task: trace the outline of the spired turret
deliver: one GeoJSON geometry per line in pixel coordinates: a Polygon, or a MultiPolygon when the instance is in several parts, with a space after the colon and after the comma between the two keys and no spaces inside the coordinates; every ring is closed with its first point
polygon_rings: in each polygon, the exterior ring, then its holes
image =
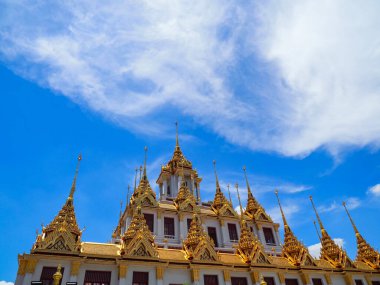
{"type": "Polygon", "coordinates": [[[292,231],[288,224],[283,211],[278,194],[278,190],[275,191],[282,217],[284,226],[284,243],[282,247],[282,255],[288,259],[294,266],[315,266],[315,263],[307,248],[298,240],[292,231]]]}
{"type": "Polygon", "coordinates": [[[182,184],[182,180],[184,180],[185,184],[189,189],[195,198],[197,203],[200,204],[200,184],[202,180],[198,175],[197,171],[193,169],[192,162],[185,157],[181,149],[179,144],[178,131],[178,123],[176,123],[176,142],[174,151],[172,157],[167,164],[161,167],[161,171],[158,178],[156,183],[159,185],[160,193],[160,200],[172,200],[177,196],[179,191],[182,184]]]}
{"type": "Polygon", "coordinates": [[[365,263],[374,269],[379,269],[380,267],[380,255],[378,251],[377,251],[369,244],[367,242],[362,236],[358,230],[346,206],[346,202],[343,202],[343,205],[349,218],[355,233],[357,244],[357,252],[356,261],[360,261],[365,263]]]}
{"type": "Polygon", "coordinates": [[[82,232],[77,224],[74,206],[74,195],[76,188],[76,184],[80,162],[82,158],[79,154],[76,170],[70,192],[70,193],[64,205],[57,215],[50,224],[42,229],[42,233],[37,235],[36,241],[32,249],[32,252],[57,251],[61,253],[79,253],[81,246],[81,236],[82,232]]]}
{"type": "Polygon", "coordinates": [[[186,183],[184,173],[183,167],[182,166],[181,179],[181,185],[178,192],[177,196],[174,200],[174,203],[178,211],[180,211],[195,212],[193,211],[199,212],[199,208],[196,202],[196,199],[193,194],[190,190],[186,183]]]}
{"type": "Polygon", "coordinates": [[[147,169],[146,165],[147,157],[147,147],[145,147],[145,155],[143,173],[142,177],[137,188],[135,188],[134,192],[131,198],[131,204],[134,205],[141,204],[139,205],[153,207],[157,207],[158,205],[156,198],[156,194],[151,187],[147,176],[147,169]]]}
{"type": "Polygon", "coordinates": [[[321,253],[320,258],[325,260],[329,262],[333,267],[340,268],[350,268],[354,267],[352,262],[347,255],[345,251],[334,242],[325,229],[319,216],[315,206],[313,202],[312,196],[310,196],[310,200],[312,204],[314,210],[320,227],[321,233],[321,253]]]}
{"type": "Polygon", "coordinates": [[[207,233],[205,233],[200,220],[197,214],[194,214],[190,224],[190,226],[187,237],[183,242],[183,249],[185,252],[185,256],[187,260],[194,261],[220,261],[214,248],[214,243],[207,233]]]}
{"type": "Polygon", "coordinates": [[[213,162],[214,166],[214,170],[216,182],[216,190],[214,198],[214,200],[211,206],[213,210],[218,216],[233,217],[238,217],[238,216],[236,212],[233,208],[231,201],[228,201],[225,196],[221,190],[216,169],[216,164],[215,159],[213,162]]]}
{"type": "Polygon", "coordinates": [[[143,214],[142,214],[140,205],[138,205],[134,212],[133,216],[128,228],[124,234],[122,238],[122,247],[120,253],[124,256],[129,257],[133,256],[140,257],[159,258],[158,257],[157,247],[154,241],[154,238],[146,223],[146,221],[143,214]]]}

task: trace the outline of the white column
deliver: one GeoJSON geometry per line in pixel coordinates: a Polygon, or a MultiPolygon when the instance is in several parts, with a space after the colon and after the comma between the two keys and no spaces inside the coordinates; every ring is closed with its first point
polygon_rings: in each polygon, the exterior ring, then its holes
{"type": "Polygon", "coordinates": [[[125,278],[120,278],[119,281],[119,285],[127,285],[127,279],[125,278]]]}
{"type": "Polygon", "coordinates": [[[163,188],[162,192],[163,191],[162,195],[162,199],[166,199],[167,195],[167,188],[168,184],[166,178],[163,182],[163,188]]]}
{"type": "Polygon", "coordinates": [[[160,242],[163,240],[163,228],[162,219],[162,215],[161,213],[157,213],[157,241],[160,242]]]}

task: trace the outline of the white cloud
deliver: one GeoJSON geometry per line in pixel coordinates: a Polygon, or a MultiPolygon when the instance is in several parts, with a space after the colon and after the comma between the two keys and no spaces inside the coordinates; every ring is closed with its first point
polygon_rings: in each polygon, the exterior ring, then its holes
{"type": "Polygon", "coordinates": [[[369,193],[377,197],[379,197],[380,195],[380,184],[377,184],[373,186],[368,189],[368,193],[369,193]]]}
{"type": "MultiPolygon", "coordinates": [[[[343,210],[343,208],[342,203],[338,203],[337,201],[333,201],[331,204],[327,205],[322,205],[318,207],[318,211],[322,213],[325,212],[329,212],[339,210],[343,210]]],[[[358,208],[361,204],[362,202],[359,198],[355,197],[350,197],[346,199],[346,207],[351,210],[358,208]]]]}
{"type": "MultiPolygon", "coordinates": [[[[309,253],[315,258],[319,259],[320,257],[321,243],[316,243],[318,244],[315,244],[308,246],[309,253]]],[[[342,238],[333,238],[334,242],[341,247],[343,247],[345,242],[344,241],[342,238]]]]}
{"type": "Polygon", "coordinates": [[[9,282],[1,280],[0,283],[0,285],[14,285],[14,283],[13,282],[9,282]]]}
{"type": "Polygon", "coordinates": [[[13,1],[7,0],[2,3],[5,12],[0,20],[0,57],[16,72],[54,90],[132,130],[157,136],[165,132],[167,123],[180,113],[211,129],[231,142],[258,150],[276,151],[286,155],[304,155],[322,146],[334,153],[347,146],[379,145],[380,139],[380,84],[380,56],[379,39],[380,19],[376,13],[380,8],[380,3],[375,1],[289,1],[265,1],[261,5],[226,0],[212,1],[173,2],[165,0],[135,2],[126,0],[100,5],[92,1],[42,2],[32,6],[25,0],[13,1]]]}
{"type": "MultiPolygon", "coordinates": [[[[285,203],[287,204],[283,204],[282,207],[287,221],[289,224],[294,215],[300,211],[300,207],[297,205],[293,203],[285,203]]],[[[281,214],[279,207],[274,207],[270,209],[266,212],[269,214],[273,221],[279,223],[283,224],[283,222],[281,214]]]]}

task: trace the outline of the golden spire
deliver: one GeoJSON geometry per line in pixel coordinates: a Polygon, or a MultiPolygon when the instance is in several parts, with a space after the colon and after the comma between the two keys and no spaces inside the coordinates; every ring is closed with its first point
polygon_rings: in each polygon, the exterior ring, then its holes
{"type": "Polygon", "coordinates": [[[290,228],[285,217],[280,201],[277,188],[275,192],[277,198],[281,213],[284,225],[284,244],[282,248],[282,253],[293,265],[297,266],[305,263],[305,262],[309,264],[312,263],[311,258],[306,247],[298,240],[290,228]]]}
{"type": "Polygon", "coordinates": [[[357,242],[357,255],[356,260],[364,262],[371,266],[371,267],[375,269],[379,269],[380,267],[380,254],[369,245],[359,232],[346,206],[346,202],[343,202],[343,205],[354,229],[357,242]]]}
{"type": "Polygon", "coordinates": [[[320,218],[317,211],[313,201],[312,196],[309,197],[316,215],[321,231],[322,235],[321,240],[321,258],[326,260],[330,262],[334,267],[341,268],[346,266],[347,259],[348,259],[346,254],[333,240],[328,234],[324,227],[320,218]]]}
{"type": "Polygon", "coordinates": [[[245,263],[269,263],[268,259],[265,254],[263,246],[260,241],[256,238],[252,232],[248,227],[245,219],[239,193],[238,185],[236,182],[235,186],[237,193],[241,214],[240,219],[240,223],[241,227],[240,232],[240,236],[236,251],[238,253],[245,263]]]}
{"type": "Polygon", "coordinates": [[[82,159],[82,158],[81,154],[79,154],[77,160],[77,164],[74,177],[71,188],[70,193],[68,199],[69,200],[73,200],[73,197],[75,192],[76,186],[76,182],[79,170],[80,162],[82,159]]]}
{"type": "Polygon", "coordinates": [[[247,188],[248,195],[247,204],[245,211],[245,213],[255,220],[259,219],[267,221],[272,222],[271,218],[267,215],[264,209],[255,198],[252,193],[251,190],[248,179],[245,166],[243,166],[243,169],[245,177],[247,188]]]}
{"type": "Polygon", "coordinates": [[[242,205],[241,201],[238,187],[238,183],[236,183],[235,186],[237,193],[238,200],[240,208],[240,213],[241,219],[244,219],[244,214],[242,205]]]}
{"type": "Polygon", "coordinates": [[[233,203],[232,202],[230,191],[230,184],[227,184],[228,194],[229,196],[229,200],[232,206],[233,203]]]}
{"type": "Polygon", "coordinates": [[[134,185],[134,191],[136,191],[137,184],[136,183],[137,177],[138,169],[136,166],[135,170],[135,174],[134,185]]]}
{"type": "Polygon", "coordinates": [[[206,234],[203,228],[200,220],[197,214],[193,214],[193,216],[188,233],[187,237],[183,242],[183,248],[185,252],[185,257],[189,260],[200,260],[217,261],[218,257],[215,251],[214,247],[214,243],[210,237],[206,234]]]}
{"type": "Polygon", "coordinates": [[[177,121],[175,122],[176,128],[176,149],[179,149],[179,143],[178,128],[178,122],[177,121]]]}
{"type": "Polygon", "coordinates": [[[144,149],[145,153],[144,162],[144,168],[140,167],[140,173],[141,175],[141,170],[143,170],[143,175],[140,180],[138,187],[136,188],[132,197],[132,201],[134,205],[139,204],[135,202],[137,201],[135,200],[142,200],[138,202],[142,205],[144,205],[157,206],[156,195],[154,191],[152,189],[150,185],[149,181],[147,177],[147,152],[148,148],[146,146],[144,149]]]}
{"type": "Polygon", "coordinates": [[[213,210],[218,214],[222,215],[235,216],[236,214],[232,207],[232,203],[231,205],[221,190],[217,174],[216,167],[216,162],[214,159],[213,163],[214,167],[214,171],[216,182],[216,190],[213,203],[212,206],[213,210]]]}
{"type": "Polygon", "coordinates": [[[79,251],[80,247],[80,242],[81,232],[78,226],[74,209],[73,200],[76,186],[76,182],[79,169],[79,164],[82,158],[79,154],[75,173],[69,196],[61,209],[50,224],[42,229],[42,233],[38,236],[33,248],[33,251],[48,250],[60,250],[70,252],[79,251]]]}
{"type": "Polygon", "coordinates": [[[122,255],[147,257],[158,257],[156,246],[154,241],[154,237],[148,227],[145,219],[143,214],[141,210],[140,201],[138,201],[137,207],[135,210],[130,223],[122,238],[123,242],[121,252],[122,255]]]}
{"type": "Polygon", "coordinates": [[[221,191],[220,187],[217,173],[216,168],[216,162],[217,161],[213,160],[213,164],[215,177],[216,181],[216,190],[217,192],[221,192],[221,191]]]}
{"type": "Polygon", "coordinates": [[[316,222],[314,219],[313,223],[318,237],[320,241],[321,243],[322,241],[322,240],[319,232],[316,224],[316,222]]]}

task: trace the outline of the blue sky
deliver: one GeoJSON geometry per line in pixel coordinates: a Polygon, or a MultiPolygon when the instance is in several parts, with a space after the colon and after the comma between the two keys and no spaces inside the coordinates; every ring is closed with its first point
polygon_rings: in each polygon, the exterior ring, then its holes
{"type": "Polygon", "coordinates": [[[313,224],[314,217],[308,196],[313,195],[326,228],[332,237],[339,240],[353,259],[356,252],[355,236],[341,205],[346,200],[360,231],[375,248],[379,248],[380,240],[377,222],[380,202],[380,111],[379,65],[380,61],[380,21],[375,13],[380,7],[376,1],[351,2],[341,1],[312,3],[308,1],[291,1],[256,3],[245,1],[196,1],[173,4],[166,1],[144,2],[137,6],[131,1],[119,1],[107,6],[91,1],[68,3],[40,1],[32,6],[25,1],[2,0],[0,4],[0,196],[2,203],[0,210],[0,247],[3,262],[0,268],[0,280],[14,281],[17,268],[17,254],[30,251],[35,238],[35,231],[51,221],[66,199],[72,181],[78,152],[83,155],[75,201],[78,222],[85,230],[82,240],[104,242],[109,240],[118,217],[120,200],[125,201],[128,184],[133,184],[134,168],[143,162],[144,146],[148,146],[148,176],[153,187],[161,165],[169,159],[174,148],[175,120],[179,121],[180,143],[185,154],[193,163],[202,177],[201,194],[203,200],[212,200],[215,189],[212,161],[216,159],[219,178],[225,191],[227,183],[239,183],[244,196],[245,188],[242,166],[246,165],[253,192],[275,220],[281,222],[273,189],[278,188],[284,209],[292,228],[300,239],[314,251],[318,240],[313,224]]]}

